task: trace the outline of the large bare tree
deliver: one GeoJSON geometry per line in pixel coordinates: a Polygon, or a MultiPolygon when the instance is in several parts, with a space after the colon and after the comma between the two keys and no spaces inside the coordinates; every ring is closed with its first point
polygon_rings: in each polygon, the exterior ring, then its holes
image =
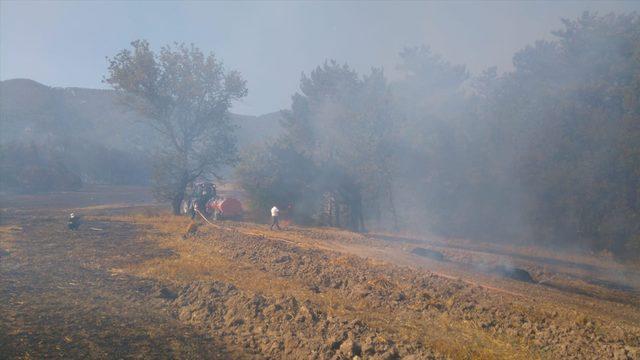
{"type": "Polygon", "coordinates": [[[125,104],[141,113],[150,127],[158,133],[163,141],[157,153],[154,169],[154,193],[158,199],[171,201],[173,211],[177,214],[187,186],[198,178],[206,176],[216,177],[222,166],[234,164],[237,160],[236,140],[234,136],[234,126],[230,120],[228,111],[232,102],[247,95],[246,83],[237,71],[226,72],[222,63],[212,54],[206,55],[198,48],[193,45],[178,44],[162,47],[158,54],[151,50],[148,41],[138,40],[131,43],[132,49],[124,49],[108,60],[108,76],[103,80],[121,94],[125,104]]]}

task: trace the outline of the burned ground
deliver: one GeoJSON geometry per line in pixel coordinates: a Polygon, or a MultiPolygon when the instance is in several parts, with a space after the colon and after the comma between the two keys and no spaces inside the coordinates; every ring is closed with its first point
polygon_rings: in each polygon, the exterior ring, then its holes
{"type": "Polygon", "coordinates": [[[272,232],[264,225],[234,222],[199,225],[193,235],[183,238],[190,220],[172,216],[153,207],[101,207],[80,209],[85,221],[77,233],[64,228],[66,210],[3,209],[0,237],[0,319],[0,352],[8,358],[315,358],[319,359],[376,358],[605,358],[632,359],[640,357],[640,296],[635,282],[623,282],[638,269],[626,267],[623,280],[614,277],[622,267],[594,258],[572,257],[570,265],[542,251],[471,246],[463,242],[396,238],[374,234],[362,235],[334,229],[290,227],[283,232],[272,232]],[[491,271],[506,265],[528,271],[535,282],[517,281],[491,271]],[[424,252],[442,254],[436,259],[423,256],[424,252]],[[588,272],[600,268],[600,275],[588,272]]]}
{"type": "Polygon", "coordinates": [[[139,290],[153,286],[153,282],[123,274],[110,273],[107,266],[136,262],[144,258],[169,256],[167,251],[145,243],[131,242],[137,231],[133,225],[119,222],[90,222],[91,226],[105,230],[101,231],[90,230],[88,226],[82,226],[78,232],[70,232],[64,227],[66,213],[52,212],[35,216],[24,214],[4,214],[0,244],[6,252],[0,260],[0,276],[2,280],[0,287],[0,328],[0,351],[4,358],[98,358],[143,357],[190,357],[200,354],[207,357],[225,358],[225,348],[208,335],[194,332],[171,317],[163,309],[162,304],[151,301],[139,290]]]}

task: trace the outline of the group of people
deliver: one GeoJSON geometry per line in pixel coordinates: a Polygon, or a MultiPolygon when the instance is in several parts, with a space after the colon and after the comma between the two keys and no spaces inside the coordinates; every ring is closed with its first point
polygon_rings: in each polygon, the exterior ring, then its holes
{"type": "MultiPolygon", "coordinates": [[[[270,229],[273,230],[275,226],[276,230],[281,230],[281,227],[279,225],[279,216],[280,210],[274,205],[271,209],[271,217],[272,219],[270,229]]],[[[80,217],[73,213],[71,213],[69,217],[67,225],[69,229],[74,230],[78,229],[80,222],[80,217]]]]}

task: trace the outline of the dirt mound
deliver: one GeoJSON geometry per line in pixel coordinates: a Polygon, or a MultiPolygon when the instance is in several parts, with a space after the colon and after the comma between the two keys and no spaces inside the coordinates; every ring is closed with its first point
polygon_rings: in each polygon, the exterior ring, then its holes
{"type": "MultiPolygon", "coordinates": [[[[279,298],[240,290],[227,283],[193,283],[181,290],[175,304],[183,320],[200,324],[232,338],[233,342],[269,357],[299,357],[312,352],[316,358],[329,358],[346,349],[351,349],[354,356],[359,353],[372,355],[434,357],[441,351],[419,341],[425,337],[434,337],[428,343],[455,342],[454,333],[467,330],[482,343],[498,340],[502,346],[513,339],[539,352],[565,358],[594,358],[610,357],[628,347],[633,350],[640,345],[637,333],[608,325],[581,314],[561,314],[517,305],[516,300],[461,281],[445,278],[416,269],[376,263],[366,259],[246,234],[231,230],[207,230],[198,241],[204,241],[217,253],[237,263],[249,264],[263,272],[313,291],[318,300],[332,298],[334,302],[343,304],[343,311],[336,314],[331,307],[315,301],[311,302],[292,296],[279,298]],[[434,324],[444,317],[451,324],[473,324],[471,330],[459,327],[448,334],[442,329],[430,328],[424,324],[434,324]],[[386,340],[373,348],[366,345],[379,337],[386,340]],[[413,331],[389,331],[387,327],[395,329],[406,328],[413,331]]],[[[527,281],[534,281],[529,274],[504,267],[504,275],[527,281]]],[[[469,353],[449,353],[450,348],[464,344],[450,345],[443,348],[447,356],[459,357],[469,353]]]]}
{"type": "MultiPolygon", "coordinates": [[[[261,241],[257,245],[254,239],[246,239],[251,245],[251,255],[245,259],[257,259],[267,266],[267,271],[276,271],[302,280],[311,285],[318,286],[321,293],[335,288],[349,302],[362,304],[362,308],[387,313],[392,317],[420,319],[427,321],[443,314],[462,321],[468,321],[478,324],[495,336],[515,336],[545,352],[550,352],[565,357],[606,357],[622,351],[626,346],[640,347],[640,337],[634,340],[634,333],[613,329],[602,330],[608,326],[581,314],[577,323],[574,315],[565,317],[542,311],[521,308],[495,294],[463,282],[435,276],[430,273],[404,267],[376,264],[362,258],[312,249],[302,249],[294,245],[261,241]],[[282,263],[273,260],[284,256],[290,257],[289,261],[282,263]]],[[[526,282],[535,282],[527,270],[505,267],[502,273],[511,278],[526,282]]],[[[394,338],[402,356],[413,354],[409,345],[411,338],[407,335],[394,338]]]]}
{"type": "MultiPolygon", "coordinates": [[[[185,322],[202,326],[221,335],[225,341],[241,346],[243,351],[268,358],[351,359],[356,356],[378,359],[390,359],[399,358],[398,349],[393,341],[385,339],[380,332],[370,328],[361,321],[329,316],[308,300],[302,301],[293,296],[269,297],[240,290],[233,285],[218,281],[207,282],[198,280],[180,289],[177,298],[171,302],[176,310],[178,318],[185,322]]],[[[436,358],[431,354],[420,353],[421,358],[436,358]]]]}

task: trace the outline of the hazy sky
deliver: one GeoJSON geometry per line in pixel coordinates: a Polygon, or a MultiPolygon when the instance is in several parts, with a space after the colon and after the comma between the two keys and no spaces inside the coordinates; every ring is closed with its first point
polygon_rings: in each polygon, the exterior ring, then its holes
{"type": "Polygon", "coordinates": [[[501,71],[510,70],[513,53],[538,39],[551,37],[549,32],[560,27],[560,18],[575,18],[585,10],[596,11],[600,13],[640,10],[640,2],[335,2],[151,2],[71,2],[18,2],[2,0],[0,4],[0,79],[30,78],[51,86],[105,87],[100,81],[106,70],[105,56],[111,56],[135,39],[148,39],[154,48],[177,41],[195,44],[206,51],[212,51],[225,61],[226,68],[240,70],[248,81],[249,97],[233,108],[234,113],[261,114],[288,107],[291,95],[297,90],[301,72],[308,72],[327,58],[348,63],[360,71],[367,71],[374,66],[382,66],[392,78],[398,53],[403,47],[424,44],[454,63],[466,64],[473,74],[495,64],[501,71]]]}

